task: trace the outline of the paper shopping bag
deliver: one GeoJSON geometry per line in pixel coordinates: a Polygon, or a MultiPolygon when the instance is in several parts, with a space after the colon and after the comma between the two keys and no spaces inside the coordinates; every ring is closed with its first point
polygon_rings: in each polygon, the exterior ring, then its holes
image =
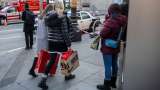
{"type": "Polygon", "coordinates": [[[79,60],[77,51],[68,51],[62,54],[60,65],[61,63],[61,73],[64,75],[68,75],[72,72],[76,70],[79,66],[79,60]]]}
{"type": "Polygon", "coordinates": [[[97,36],[91,44],[90,47],[91,48],[94,50],[98,50],[99,46],[99,44],[101,37],[99,36],[97,36]]]}
{"type": "Polygon", "coordinates": [[[36,71],[39,73],[43,73],[45,71],[46,65],[48,62],[49,59],[50,61],[50,56],[49,52],[45,50],[41,50],[39,54],[38,55],[38,60],[36,66],[36,71]]]}

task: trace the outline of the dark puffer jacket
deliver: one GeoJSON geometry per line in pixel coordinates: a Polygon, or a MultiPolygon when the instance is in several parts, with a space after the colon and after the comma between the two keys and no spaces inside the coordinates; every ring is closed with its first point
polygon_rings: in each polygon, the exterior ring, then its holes
{"type": "Polygon", "coordinates": [[[46,25],[48,28],[48,38],[49,42],[62,43],[66,43],[67,47],[70,47],[71,45],[71,41],[69,37],[69,34],[70,30],[68,30],[66,18],[67,17],[63,16],[59,17],[57,13],[52,13],[48,15],[45,20],[46,25]]]}
{"type": "Polygon", "coordinates": [[[46,25],[48,28],[48,40],[52,42],[55,42],[66,43],[66,44],[69,48],[71,45],[71,41],[69,37],[69,31],[67,26],[67,22],[65,16],[59,17],[57,13],[52,13],[46,17],[45,21],[46,25]]]}
{"type": "Polygon", "coordinates": [[[118,37],[119,31],[120,33],[120,28],[126,24],[127,20],[127,18],[125,16],[121,15],[120,15],[115,18],[109,17],[105,20],[104,25],[104,27],[100,34],[101,38],[102,36],[102,40],[101,45],[102,43],[101,48],[101,52],[104,54],[117,54],[119,52],[119,48],[114,49],[114,48],[107,47],[104,42],[106,38],[107,39],[115,39],[115,41],[118,37]]]}

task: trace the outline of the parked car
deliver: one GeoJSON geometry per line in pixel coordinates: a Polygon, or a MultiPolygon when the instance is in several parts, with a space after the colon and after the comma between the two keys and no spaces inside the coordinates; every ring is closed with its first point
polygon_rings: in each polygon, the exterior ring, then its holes
{"type": "MultiPolygon", "coordinates": [[[[100,18],[95,17],[90,14],[89,12],[85,11],[78,11],[77,13],[78,19],[78,21],[77,19],[79,29],[83,31],[93,32],[94,31],[96,27],[98,27],[99,24],[101,24],[100,19],[100,18]]],[[[70,18],[71,15],[71,11],[68,11],[67,14],[70,18]]]]}
{"type": "Polygon", "coordinates": [[[5,16],[7,18],[4,18],[8,21],[6,22],[13,21],[17,21],[17,19],[20,19],[21,15],[20,11],[19,13],[18,11],[15,7],[11,6],[8,6],[4,8],[0,11],[0,15],[2,16],[5,16]]]}
{"type": "MultiPolygon", "coordinates": [[[[100,18],[94,17],[88,12],[86,11],[78,11],[77,14],[78,18],[77,22],[78,24],[78,28],[82,31],[87,32],[85,31],[90,32],[94,32],[97,26],[98,27],[101,23],[100,18]]],[[[71,15],[71,11],[68,11],[67,14],[68,17],[72,16],[71,15]]],[[[38,18],[34,19],[36,20],[35,27],[37,27],[38,18]]]]}
{"type": "Polygon", "coordinates": [[[87,12],[91,13],[92,16],[104,16],[105,15],[105,11],[103,10],[97,10],[95,11],[89,11],[87,12]]]}
{"type": "MultiPolygon", "coordinates": [[[[40,7],[39,0],[28,0],[24,1],[19,1],[13,2],[8,6],[7,6],[0,10],[0,16],[5,16],[7,21],[7,23],[13,22],[12,23],[16,22],[20,22],[21,21],[21,17],[22,13],[24,10],[24,6],[26,2],[29,4],[30,8],[29,9],[36,15],[38,15],[40,12],[40,7]]],[[[43,10],[45,8],[47,4],[46,1],[43,1],[43,10]]],[[[0,19],[0,23],[2,20],[3,19],[0,19]]]]}

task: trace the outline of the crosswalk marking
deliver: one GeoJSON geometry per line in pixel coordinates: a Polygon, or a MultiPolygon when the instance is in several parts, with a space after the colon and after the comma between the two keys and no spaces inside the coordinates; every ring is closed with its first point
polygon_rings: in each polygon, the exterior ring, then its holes
{"type": "Polygon", "coordinates": [[[0,39],[1,40],[13,39],[18,38],[23,38],[25,36],[13,36],[13,37],[1,38],[0,39]]]}
{"type": "Polygon", "coordinates": [[[5,51],[0,53],[0,57],[2,55],[8,54],[6,53],[11,53],[17,51],[18,51],[25,48],[26,47],[18,47],[20,48],[11,49],[13,50],[5,51]]]}

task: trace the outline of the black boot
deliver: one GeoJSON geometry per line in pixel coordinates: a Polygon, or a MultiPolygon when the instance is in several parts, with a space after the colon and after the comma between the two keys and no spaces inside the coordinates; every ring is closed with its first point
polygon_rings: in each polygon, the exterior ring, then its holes
{"type": "Polygon", "coordinates": [[[46,83],[47,79],[48,78],[42,78],[42,79],[38,85],[38,87],[42,88],[44,90],[48,90],[48,87],[46,83]]]}
{"type": "Polygon", "coordinates": [[[75,75],[70,74],[69,76],[65,76],[65,80],[67,81],[75,78],[75,75]]]}
{"type": "Polygon", "coordinates": [[[116,84],[117,78],[118,77],[111,77],[111,83],[110,84],[112,88],[117,88],[116,84]]]}
{"type": "Polygon", "coordinates": [[[29,72],[29,76],[30,75],[34,77],[38,77],[37,76],[34,70],[36,66],[36,63],[38,59],[38,57],[35,57],[31,68],[29,72]]]}
{"type": "Polygon", "coordinates": [[[29,47],[25,47],[25,50],[29,50],[29,47]]]}
{"type": "Polygon", "coordinates": [[[32,46],[30,46],[29,49],[32,49],[32,46]]]}
{"type": "Polygon", "coordinates": [[[102,85],[97,85],[97,89],[102,90],[111,90],[110,83],[110,81],[108,80],[104,80],[104,84],[102,85]]]}

